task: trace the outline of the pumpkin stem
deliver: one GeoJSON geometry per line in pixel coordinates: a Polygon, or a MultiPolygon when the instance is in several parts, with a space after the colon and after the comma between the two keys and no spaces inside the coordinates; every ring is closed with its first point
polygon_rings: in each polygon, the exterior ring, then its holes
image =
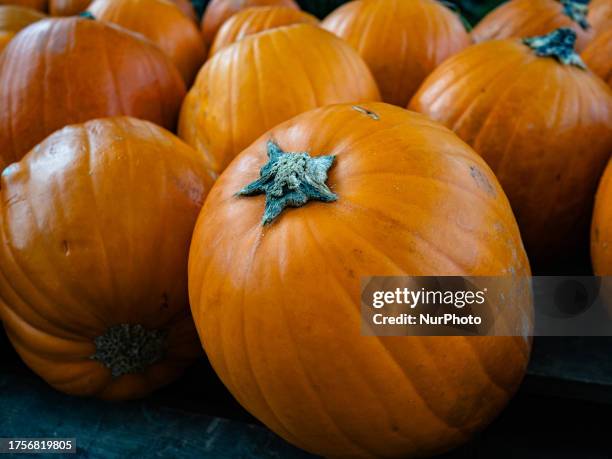
{"type": "Polygon", "coordinates": [[[566,28],[560,28],[547,35],[525,38],[522,41],[534,51],[537,56],[546,57],[554,57],[562,63],[566,65],[572,65],[586,70],[586,66],[578,54],[575,52],[574,47],[576,39],[576,34],[572,29],[566,28]]]}
{"type": "Polygon", "coordinates": [[[325,183],[327,179],[327,172],[334,162],[335,156],[326,156],[312,157],[305,152],[286,153],[271,139],[267,144],[267,154],[270,161],[260,169],[260,178],[242,189],[236,195],[241,196],[252,196],[262,194],[266,195],[265,208],[261,224],[266,225],[274,221],[286,207],[301,207],[310,200],[316,200],[324,202],[337,201],[337,195],[332,192],[325,183]]]}
{"type": "Polygon", "coordinates": [[[583,2],[572,0],[559,0],[563,7],[563,13],[579,25],[584,31],[590,28],[587,18],[588,12],[588,6],[589,0],[583,2]]]}
{"type": "Polygon", "coordinates": [[[94,20],[96,19],[94,15],[91,12],[87,11],[82,11],[78,16],[83,18],[86,19],[94,20]]]}
{"type": "Polygon", "coordinates": [[[128,374],[143,372],[146,368],[162,359],[165,353],[167,332],[159,330],[148,330],[140,325],[121,324],[109,328],[104,334],[95,338],[96,353],[89,358],[98,361],[111,370],[111,374],[115,378],[128,374]]]}

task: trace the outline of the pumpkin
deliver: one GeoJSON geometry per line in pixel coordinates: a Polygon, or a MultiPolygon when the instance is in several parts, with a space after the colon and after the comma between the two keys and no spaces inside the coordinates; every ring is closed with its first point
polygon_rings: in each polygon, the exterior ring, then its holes
{"type": "Polygon", "coordinates": [[[612,29],[597,35],[596,37],[589,45],[582,54],[582,56],[585,62],[591,70],[605,81],[612,87],[612,29]]]}
{"type": "Polygon", "coordinates": [[[598,179],[612,151],[612,91],[588,70],[572,48],[577,35],[570,29],[560,29],[546,36],[522,40],[504,40],[485,42],[471,47],[446,61],[426,80],[408,107],[425,114],[451,128],[483,157],[496,174],[508,196],[516,216],[531,261],[545,267],[565,256],[574,254],[587,241],[590,210],[598,179]]]}
{"type": "Polygon", "coordinates": [[[564,0],[511,0],[498,7],[482,19],[472,31],[472,37],[476,43],[489,40],[513,38],[521,38],[547,34],[558,28],[567,27],[575,31],[578,38],[576,48],[581,51],[593,37],[593,33],[587,18],[588,6],[580,1],[564,0]]]}
{"type": "Polygon", "coordinates": [[[246,9],[234,15],[224,23],[217,33],[209,54],[214,55],[218,50],[247,36],[266,30],[282,26],[301,23],[306,23],[317,25],[318,21],[315,17],[309,14],[293,8],[283,7],[257,7],[246,9]]]}
{"type": "Polygon", "coordinates": [[[379,86],[384,101],[405,107],[423,80],[440,62],[469,45],[470,38],[458,16],[435,0],[386,0],[372,1],[356,0],[337,9],[322,22],[322,27],[334,33],[352,45],[368,64],[379,86]]]}
{"type": "Polygon", "coordinates": [[[612,29],[612,0],[590,0],[589,5],[588,21],[597,34],[602,33],[608,30],[612,29]]]}
{"type": "Polygon", "coordinates": [[[210,0],[202,18],[201,25],[201,29],[204,40],[207,45],[211,45],[217,32],[224,22],[234,14],[240,11],[251,7],[262,6],[284,6],[296,9],[300,9],[294,0],[210,0]]]}
{"type": "Polygon", "coordinates": [[[612,276],[612,162],[609,163],[601,179],[596,196],[592,222],[591,235],[591,255],[595,274],[601,276],[612,276]]]}
{"type": "Polygon", "coordinates": [[[46,17],[45,15],[37,10],[30,8],[11,5],[2,5],[0,8],[0,53],[5,48],[13,37],[22,29],[26,27],[30,24],[38,21],[46,17]]]}
{"type": "Polygon", "coordinates": [[[184,14],[195,22],[199,22],[193,5],[190,0],[171,0],[184,14]]]}
{"type": "Polygon", "coordinates": [[[21,31],[10,43],[0,57],[0,121],[0,168],[19,159],[30,149],[51,133],[64,126],[106,116],[128,115],[152,121],[170,129],[174,128],[185,92],[184,83],[171,61],[154,45],[147,40],[115,26],[83,18],[73,17],[40,21],[21,31]]]}
{"type": "Polygon", "coordinates": [[[71,394],[109,399],[124,399],[140,397],[173,380],[201,352],[189,310],[187,292],[187,256],[194,223],[213,180],[200,155],[169,132],[149,122],[125,117],[95,120],[67,127],[49,136],[20,161],[5,169],[1,177],[0,202],[1,233],[0,264],[0,313],[11,342],[28,366],[58,390],[71,394]]]}
{"type": "Polygon", "coordinates": [[[328,32],[309,24],[298,24],[269,30],[248,37],[219,51],[205,64],[184,101],[179,122],[179,136],[207,157],[210,165],[217,173],[221,172],[237,154],[267,130],[275,125],[309,109],[328,104],[379,99],[379,94],[374,80],[365,63],[349,45],[328,32]]]}
{"type": "Polygon", "coordinates": [[[504,293],[515,298],[499,310],[508,326],[518,334],[502,337],[382,337],[361,335],[360,278],[364,276],[444,275],[529,276],[530,270],[513,214],[501,187],[484,161],[452,132],[418,114],[382,103],[332,105],[306,112],[272,129],[240,154],[216,181],[198,218],[189,255],[189,293],[192,312],[202,343],[213,367],[237,400],[249,411],[283,438],[306,450],[327,457],[425,457],[461,444],[495,417],[518,387],[527,364],[531,342],[518,331],[529,332],[532,315],[530,293],[524,282],[509,283],[504,293]],[[284,168],[293,175],[275,174],[284,168]]]}
{"type": "Polygon", "coordinates": [[[49,0],[49,11],[52,16],[70,16],[77,15],[85,11],[91,3],[91,0],[49,0]]]}
{"type": "Polygon", "coordinates": [[[175,4],[167,0],[95,0],[87,10],[98,20],[110,22],[143,35],[152,41],[169,56],[180,72],[187,85],[191,84],[206,57],[206,51],[197,27],[175,4]]]}
{"type": "Polygon", "coordinates": [[[23,7],[30,8],[43,12],[46,12],[48,7],[47,0],[0,0],[0,6],[5,5],[11,5],[23,7]]]}

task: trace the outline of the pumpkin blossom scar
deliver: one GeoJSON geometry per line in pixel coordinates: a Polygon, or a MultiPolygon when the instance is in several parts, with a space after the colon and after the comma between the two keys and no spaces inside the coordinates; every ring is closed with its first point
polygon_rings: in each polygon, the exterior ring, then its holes
{"type": "Polygon", "coordinates": [[[334,155],[312,157],[306,152],[298,152],[286,153],[274,140],[269,140],[267,144],[267,153],[269,160],[260,170],[260,178],[248,185],[238,192],[236,196],[252,196],[262,194],[266,195],[265,208],[261,224],[266,225],[274,221],[286,207],[301,207],[309,201],[314,200],[325,202],[332,202],[338,199],[337,195],[332,192],[326,184],[328,171],[336,160],[334,155]]]}

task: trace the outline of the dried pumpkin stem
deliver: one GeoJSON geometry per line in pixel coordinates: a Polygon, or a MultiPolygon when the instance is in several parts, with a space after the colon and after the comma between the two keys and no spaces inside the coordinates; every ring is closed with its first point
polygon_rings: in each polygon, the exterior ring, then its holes
{"type": "Polygon", "coordinates": [[[576,33],[572,30],[568,28],[560,28],[547,35],[525,38],[522,41],[534,51],[537,56],[546,57],[554,57],[562,63],[566,65],[574,65],[585,70],[586,66],[578,54],[575,52],[574,47],[576,40],[576,33]]]}
{"type": "Polygon", "coordinates": [[[142,325],[121,324],[109,328],[104,334],[95,338],[96,353],[89,358],[100,362],[111,371],[112,376],[116,378],[126,374],[141,373],[149,366],[161,360],[164,356],[166,350],[167,332],[163,330],[147,330],[142,325]]]}
{"type": "Polygon", "coordinates": [[[588,1],[584,2],[580,2],[573,0],[558,0],[563,6],[563,13],[579,25],[584,31],[590,28],[587,18],[588,14],[588,1]]]}
{"type": "Polygon", "coordinates": [[[266,225],[274,221],[286,207],[300,207],[312,200],[327,202],[337,201],[337,196],[326,186],[327,172],[334,162],[335,156],[326,156],[312,157],[306,152],[285,153],[273,140],[267,142],[267,151],[269,162],[260,169],[260,178],[242,189],[236,195],[241,196],[252,196],[262,194],[266,194],[266,201],[262,224],[266,225]]]}

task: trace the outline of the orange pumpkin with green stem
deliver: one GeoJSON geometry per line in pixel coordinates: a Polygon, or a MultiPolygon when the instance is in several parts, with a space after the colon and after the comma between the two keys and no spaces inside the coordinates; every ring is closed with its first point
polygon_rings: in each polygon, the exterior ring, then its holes
{"type": "Polygon", "coordinates": [[[356,0],[342,6],[328,16],[322,23],[322,27],[334,33],[345,40],[354,47],[369,66],[379,86],[383,101],[405,107],[414,93],[425,78],[436,66],[448,57],[470,45],[470,38],[458,16],[439,2],[434,0],[356,0]]]}
{"type": "Polygon", "coordinates": [[[296,9],[300,8],[294,0],[211,0],[208,4],[201,21],[201,27],[202,33],[205,43],[210,47],[218,31],[226,20],[236,13],[242,10],[253,7],[262,6],[284,6],[296,9]]]}
{"type": "Polygon", "coordinates": [[[605,81],[612,89],[612,29],[610,29],[597,35],[596,37],[583,52],[582,56],[589,69],[605,81]]]}
{"type": "Polygon", "coordinates": [[[167,0],[96,0],[89,6],[88,11],[98,20],[114,23],[129,30],[142,34],[158,46],[174,63],[188,86],[190,86],[206,57],[206,50],[196,25],[179,9],[177,5],[167,0]]]}
{"type": "Polygon", "coordinates": [[[247,36],[266,30],[282,26],[300,23],[305,23],[317,25],[318,21],[315,17],[309,14],[293,8],[273,6],[274,7],[256,7],[246,9],[237,13],[225,22],[216,35],[210,51],[211,56],[220,49],[233,43],[247,36]]]}
{"type": "Polygon", "coordinates": [[[201,352],[189,310],[187,295],[187,254],[195,221],[212,181],[200,155],[167,131],[149,122],[121,117],[96,120],[62,129],[46,139],[21,160],[3,171],[0,190],[0,314],[10,340],[27,365],[55,388],[70,394],[115,399],[139,398],[176,378],[201,352]]]}
{"type": "Polygon", "coordinates": [[[51,133],[69,124],[82,122],[100,117],[124,114],[152,121],[164,127],[174,129],[185,90],[185,85],[172,62],[151,42],[116,26],[82,18],[45,19],[25,29],[14,38],[0,56],[0,116],[0,169],[19,159],[30,149],[51,133]]]}
{"type": "Polygon", "coordinates": [[[577,35],[577,49],[582,50],[592,38],[594,33],[588,19],[588,5],[579,1],[569,0],[511,0],[498,7],[482,19],[472,31],[472,37],[476,43],[490,40],[527,37],[547,34],[558,28],[571,28],[577,35]]]}
{"type": "Polygon", "coordinates": [[[184,101],[179,122],[179,136],[203,154],[217,173],[221,172],[237,154],[264,132],[284,120],[315,107],[336,103],[379,99],[378,89],[366,64],[349,45],[328,32],[309,24],[298,24],[274,29],[250,36],[219,51],[205,64],[184,101]]]}
{"type": "Polygon", "coordinates": [[[452,129],[484,158],[496,174],[509,197],[532,263],[544,266],[586,250],[592,201],[598,181],[612,150],[612,91],[586,68],[572,47],[577,36],[571,29],[560,29],[548,35],[522,40],[505,40],[486,42],[473,46],[442,64],[424,83],[410,104],[410,108],[423,113],[452,129]]]}
{"type": "Polygon", "coordinates": [[[521,333],[530,333],[531,298],[525,282],[516,282],[516,289],[498,293],[513,294],[514,301],[499,310],[512,337],[382,337],[361,335],[360,278],[372,275],[438,275],[529,276],[530,270],[513,214],[501,187],[482,159],[452,132],[418,114],[383,103],[331,105],[306,112],[272,129],[239,155],[217,180],[198,219],[189,256],[189,294],[196,326],[212,366],[240,403],[280,436],[306,450],[327,457],[423,457],[442,452],[464,442],[498,415],[520,383],[529,358],[530,340],[521,333]]]}

